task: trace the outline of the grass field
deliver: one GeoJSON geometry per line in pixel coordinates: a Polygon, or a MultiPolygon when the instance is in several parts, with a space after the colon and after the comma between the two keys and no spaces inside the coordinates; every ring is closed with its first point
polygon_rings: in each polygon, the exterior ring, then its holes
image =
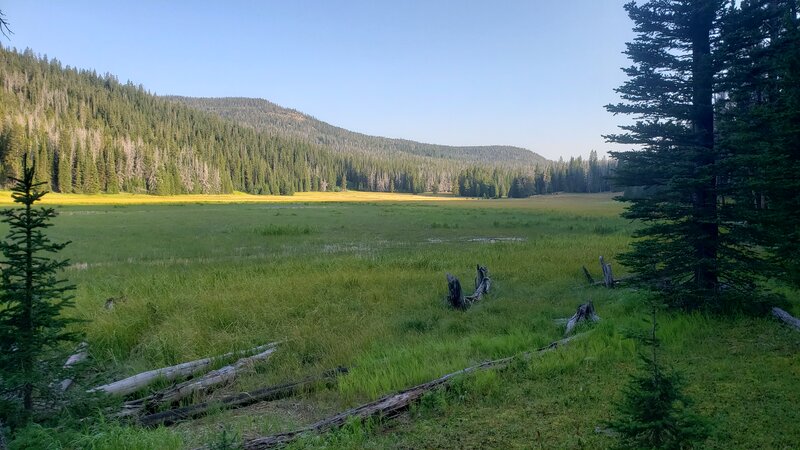
{"type": "MultiPolygon", "coordinates": [[[[296,448],[608,448],[615,440],[593,430],[609,417],[629,373],[636,369],[636,347],[626,332],[644,328],[647,311],[638,292],[587,287],[580,265],[599,275],[598,255],[605,255],[618,275],[625,274],[614,258],[627,247],[633,225],[617,217],[622,207],[606,195],[558,195],[519,200],[481,200],[352,192],[302,195],[266,202],[242,195],[202,198],[82,196],[47,196],[61,212],[49,234],[56,240],[72,240],[64,254],[72,260],[66,276],[78,285],[76,314],[89,321],[84,325],[91,352],[91,375],[85,384],[114,379],[145,370],[278,340],[285,341],[273,358],[226,389],[228,393],[309,376],[340,365],[353,368],[334,387],[297,397],[215,415],[167,429],[146,430],[103,422],[74,433],[43,432],[54,448],[134,449],[187,447],[292,429],[354,405],[487,359],[512,355],[557,340],[564,331],[554,320],[570,316],[578,304],[593,299],[602,320],[589,335],[565,348],[503,370],[464,377],[451,390],[430,395],[400,419],[384,424],[354,424],[336,433],[300,441],[296,448]],[[469,288],[476,263],[487,265],[494,280],[493,292],[467,312],[453,311],[444,305],[446,271],[457,275],[469,288]],[[113,311],[102,308],[109,297],[125,298],[113,311]]],[[[716,424],[705,448],[795,448],[800,440],[800,383],[800,334],[768,318],[664,314],[660,322],[665,361],[682,372],[697,410],[716,424]]]]}

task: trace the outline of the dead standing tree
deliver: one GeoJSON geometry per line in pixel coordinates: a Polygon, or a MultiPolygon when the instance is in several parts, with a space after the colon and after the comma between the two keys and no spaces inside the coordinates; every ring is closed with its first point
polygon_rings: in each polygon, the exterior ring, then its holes
{"type": "Polygon", "coordinates": [[[475,290],[473,294],[469,296],[464,296],[462,290],[461,285],[458,278],[448,273],[446,276],[448,283],[448,302],[453,308],[458,309],[465,310],[473,304],[481,299],[484,294],[488,294],[491,286],[491,279],[488,273],[488,269],[484,266],[477,265],[477,273],[475,281],[475,290]]]}

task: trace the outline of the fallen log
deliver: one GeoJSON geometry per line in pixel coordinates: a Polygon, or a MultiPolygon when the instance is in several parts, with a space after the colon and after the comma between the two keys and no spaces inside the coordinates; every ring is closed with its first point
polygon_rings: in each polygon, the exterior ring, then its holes
{"type": "MultiPolygon", "coordinates": [[[[63,366],[64,369],[68,369],[73,366],[81,362],[85,361],[88,357],[88,344],[85,342],[81,342],[78,346],[74,354],[69,357],[63,366]]],[[[66,378],[60,382],[60,387],[62,392],[67,391],[71,387],[74,382],[72,378],[66,378]]]]}
{"type": "Polygon", "coordinates": [[[600,320],[599,316],[596,313],[592,302],[591,301],[578,306],[575,314],[567,321],[565,331],[565,336],[570,334],[579,323],[583,321],[592,322],[596,322],[600,320]]]}
{"type": "Polygon", "coordinates": [[[137,374],[122,380],[96,387],[86,391],[90,393],[102,392],[115,395],[125,395],[135,392],[160,379],[169,380],[187,377],[203,371],[216,362],[233,356],[242,355],[249,355],[258,352],[264,352],[277,346],[279,342],[275,342],[240,352],[230,352],[223,355],[188,362],[168,367],[153,370],[137,374]]]}
{"type": "Polygon", "coordinates": [[[165,404],[173,404],[196,393],[208,392],[224,384],[228,384],[246,368],[259,361],[269,358],[277,347],[271,347],[257,354],[239,359],[234,363],[212,371],[200,377],[183,382],[143,398],[129,401],[123,404],[121,412],[115,416],[120,417],[125,417],[142,413],[146,411],[152,411],[155,406],[165,404]]]}
{"type": "Polygon", "coordinates": [[[559,340],[537,350],[519,355],[486,362],[447,374],[439,378],[399,392],[321,420],[306,427],[293,431],[248,440],[243,443],[243,448],[247,450],[256,450],[267,449],[285,445],[308,433],[320,433],[341,427],[353,419],[364,420],[373,417],[380,417],[386,419],[393,418],[402,412],[412,403],[416,401],[429,391],[445,385],[452,381],[455,377],[473,372],[504,367],[517,358],[529,359],[531,357],[559,347],[582,334],[559,340]]]}
{"type": "Polygon", "coordinates": [[[778,307],[773,307],[771,310],[772,315],[779,319],[790,326],[800,331],[800,319],[793,317],[792,315],[778,307]]]}
{"type": "Polygon", "coordinates": [[[491,279],[488,274],[488,269],[483,266],[477,265],[477,275],[475,281],[475,290],[473,294],[468,296],[464,296],[461,287],[459,280],[454,276],[448,273],[446,276],[448,283],[448,301],[453,308],[460,309],[467,309],[474,303],[480,300],[484,294],[489,292],[491,285],[491,279]]]}
{"type": "Polygon", "coordinates": [[[168,426],[183,421],[192,419],[206,415],[211,410],[241,408],[255,403],[274,400],[291,396],[303,391],[321,382],[330,383],[337,375],[348,373],[346,368],[340,367],[315,377],[310,377],[300,381],[271,386],[220,398],[214,401],[206,402],[143,416],[139,420],[140,424],[151,427],[161,425],[168,426]]]}

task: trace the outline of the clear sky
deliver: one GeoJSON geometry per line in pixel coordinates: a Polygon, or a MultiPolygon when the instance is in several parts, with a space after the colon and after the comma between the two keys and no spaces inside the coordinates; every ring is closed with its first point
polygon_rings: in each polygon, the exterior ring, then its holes
{"type": "Polygon", "coordinates": [[[14,34],[2,43],[59,59],[63,64],[115,74],[123,82],[130,80],[155,93],[207,97],[230,96],[259,97],[304,112],[334,125],[369,134],[451,145],[507,144],[529,148],[549,158],[587,155],[591,148],[603,152],[612,148],[599,135],[615,131],[623,119],[607,114],[602,106],[617,99],[613,90],[625,79],[619,67],[625,66],[624,43],[632,38],[631,25],[621,5],[628,0],[414,1],[395,0],[169,1],[82,1],[0,0],[0,5],[14,34]]]}

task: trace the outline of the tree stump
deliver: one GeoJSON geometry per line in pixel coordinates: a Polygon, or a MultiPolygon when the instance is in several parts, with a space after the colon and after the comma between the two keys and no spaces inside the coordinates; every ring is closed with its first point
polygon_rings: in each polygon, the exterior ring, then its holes
{"type": "Polygon", "coordinates": [[[596,322],[600,320],[599,316],[596,313],[592,302],[588,300],[588,302],[579,306],[576,312],[567,322],[565,332],[565,336],[570,334],[581,321],[596,322]]]}

